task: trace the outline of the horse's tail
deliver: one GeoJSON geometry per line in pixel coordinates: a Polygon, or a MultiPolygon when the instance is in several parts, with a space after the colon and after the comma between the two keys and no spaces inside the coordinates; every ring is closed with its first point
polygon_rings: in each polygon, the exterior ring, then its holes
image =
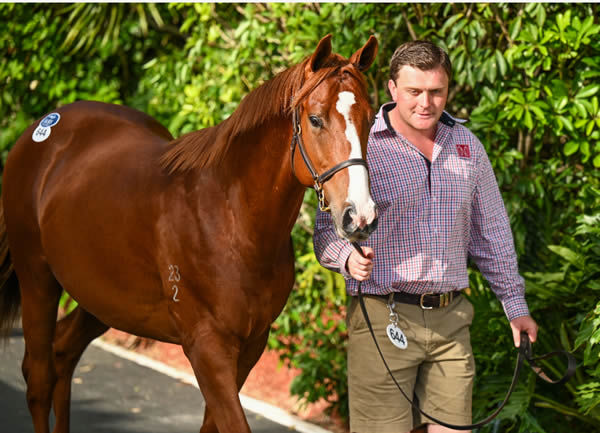
{"type": "Polygon", "coordinates": [[[6,338],[20,312],[21,298],[19,286],[16,274],[14,270],[8,245],[7,233],[2,202],[0,199],[0,339],[6,338]]]}

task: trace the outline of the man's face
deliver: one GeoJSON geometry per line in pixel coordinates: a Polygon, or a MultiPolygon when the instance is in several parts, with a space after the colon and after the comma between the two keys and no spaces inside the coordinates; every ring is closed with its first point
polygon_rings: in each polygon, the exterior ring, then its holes
{"type": "Polygon", "coordinates": [[[396,108],[402,127],[425,132],[434,131],[438,121],[442,114],[445,106],[448,94],[448,77],[442,66],[432,70],[424,71],[404,64],[399,71],[396,81],[389,80],[388,85],[392,98],[397,104],[396,108]]]}

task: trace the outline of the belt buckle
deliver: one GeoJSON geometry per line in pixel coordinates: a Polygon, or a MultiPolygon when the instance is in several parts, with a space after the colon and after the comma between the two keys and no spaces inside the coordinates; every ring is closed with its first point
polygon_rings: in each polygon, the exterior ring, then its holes
{"type": "Polygon", "coordinates": [[[433,293],[422,293],[420,297],[419,306],[424,310],[430,310],[434,308],[432,306],[428,307],[423,304],[424,300],[424,296],[429,295],[433,295],[433,293]]]}

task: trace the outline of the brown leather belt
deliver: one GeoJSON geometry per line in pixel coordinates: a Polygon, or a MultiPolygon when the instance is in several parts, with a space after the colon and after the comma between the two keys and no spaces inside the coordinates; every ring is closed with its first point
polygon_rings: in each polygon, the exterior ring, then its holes
{"type": "Polygon", "coordinates": [[[389,295],[366,295],[381,299],[387,303],[393,294],[393,300],[396,302],[408,304],[417,305],[426,310],[446,307],[452,303],[452,301],[461,295],[461,291],[450,291],[452,292],[440,293],[434,293],[412,294],[404,292],[394,292],[389,295]]]}

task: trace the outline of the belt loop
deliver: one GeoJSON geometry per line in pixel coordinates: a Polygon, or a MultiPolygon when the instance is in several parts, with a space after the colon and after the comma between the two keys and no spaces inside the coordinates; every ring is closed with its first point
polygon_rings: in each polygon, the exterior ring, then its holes
{"type": "Polygon", "coordinates": [[[388,305],[392,305],[394,302],[394,295],[395,293],[393,291],[389,294],[388,299],[388,305]]]}

